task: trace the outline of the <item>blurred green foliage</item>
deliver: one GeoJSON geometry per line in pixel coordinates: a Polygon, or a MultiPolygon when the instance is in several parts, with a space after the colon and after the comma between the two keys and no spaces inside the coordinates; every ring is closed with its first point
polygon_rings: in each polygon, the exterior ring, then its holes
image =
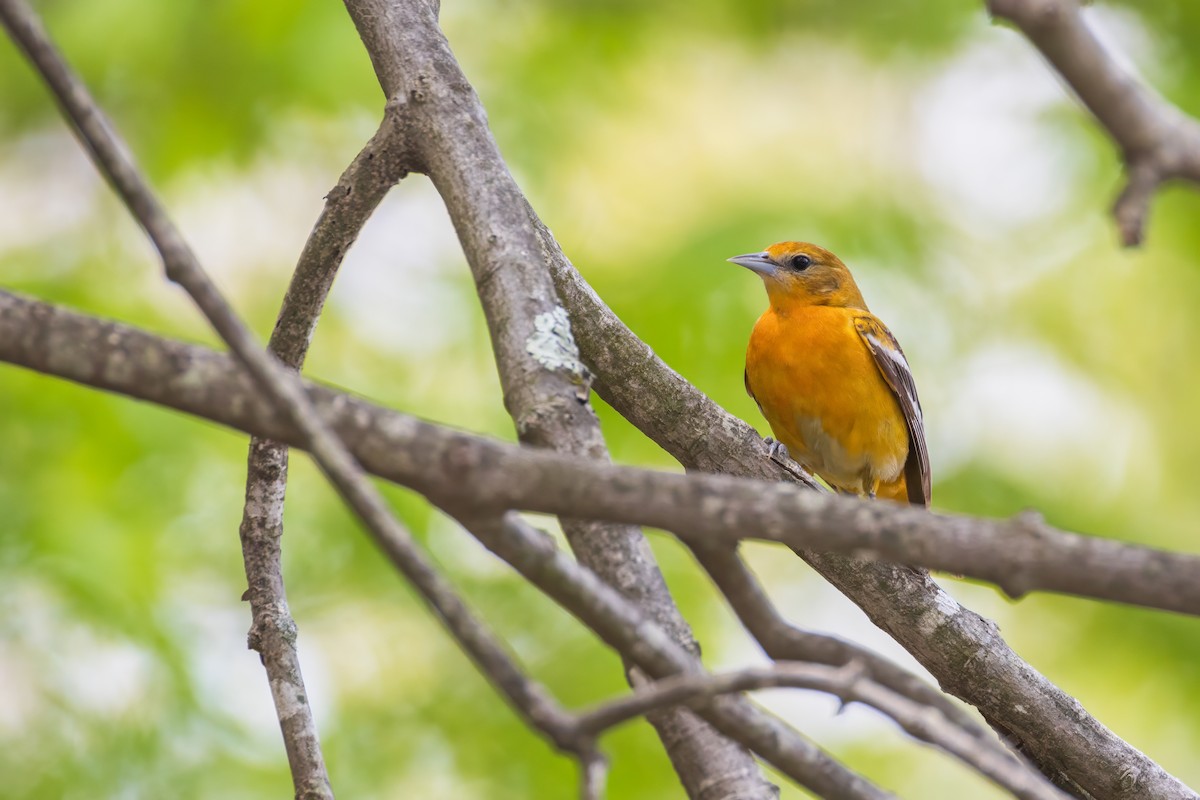
{"type": "MultiPolygon", "coordinates": [[[[1115,153],[1016,33],[988,23],[980,4],[906,0],[614,3],[476,0],[444,6],[446,33],[481,95],[510,166],[582,271],[614,309],[670,363],[726,407],[763,428],[740,383],[745,338],[764,301],[757,283],[722,260],[782,238],[816,239],[855,267],[867,297],[906,345],[926,405],[940,509],[1001,516],[1035,505],[1057,525],[1170,548],[1194,549],[1200,372],[1193,368],[1200,307],[1200,193],[1171,187],[1156,200],[1146,248],[1122,253],[1104,209],[1121,182],[1115,153]]],[[[10,368],[0,368],[0,797],[264,797],[289,793],[287,769],[260,666],[243,644],[248,621],[238,543],[245,440],[204,422],[10,368]]],[[[53,33],[126,136],[223,286],[264,337],[322,195],[373,129],[384,101],[345,10],[337,2],[48,0],[39,4],[53,33]]],[[[295,457],[287,516],[286,569],[312,696],[335,786],[344,797],[560,797],[573,790],[573,766],[528,732],[460,655],[359,531],[304,456],[295,457]]],[[[433,419],[510,439],[484,327],[444,212],[421,178],[410,178],[386,203],[348,259],[308,361],[308,374],[433,419]]],[[[149,249],[70,142],[45,92],[8,45],[0,46],[0,284],[185,339],[214,342],[184,298],[162,282],[149,249]]],[[[951,591],[999,622],[1013,646],[1108,725],[1187,782],[1200,785],[1200,630],[1194,620],[1052,596],[1009,603],[989,589],[958,582],[951,591]]],[[[574,707],[623,691],[619,661],[412,494],[388,489],[397,511],[533,673],[574,707]]],[[[992,788],[861,710],[835,716],[828,701],[769,692],[765,698],[853,766],[900,794],[930,798],[999,796],[992,788]]],[[[1200,114],[1200,10],[1184,0],[1149,5],[1127,1],[1090,8],[1095,24],[1166,97],[1200,114]]],[[[750,547],[751,560],[793,620],[897,653],[845,600],[773,548],[750,547]]],[[[758,657],[683,551],[655,534],[665,573],[715,666],[746,664],[758,657]]],[[[678,797],[671,770],[648,725],[633,724],[608,738],[613,798],[678,797]]],[[[663,454],[598,401],[616,459],[671,468],[663,454]]]]}

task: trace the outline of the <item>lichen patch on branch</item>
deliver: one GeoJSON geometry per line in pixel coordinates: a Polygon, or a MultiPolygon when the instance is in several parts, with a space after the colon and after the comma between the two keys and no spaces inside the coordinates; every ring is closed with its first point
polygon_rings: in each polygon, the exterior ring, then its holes
{"type": "Polygon", "coordinates": [[[555,306],[552,310],[537,315],[534,320],[534,332],[527,338],[525,349],[539,364],[548,369],[567,373],[574,382],[587,387],[592,377],[582,362],[579,349],[572,336],[568,312],[561,306],[555,306]]]}

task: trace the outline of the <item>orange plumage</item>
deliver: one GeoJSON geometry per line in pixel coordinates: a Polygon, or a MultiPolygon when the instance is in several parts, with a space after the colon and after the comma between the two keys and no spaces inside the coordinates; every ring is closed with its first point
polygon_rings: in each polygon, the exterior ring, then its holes
{"type": "Polygon", "coordinates": [[[771,305],[754,326],[747,352],[745,383],[778,440],[788,448],[791,456],[839,491],[929,505],[930,475],[920,406],[911,372],[899,345],[883,323],[870,313],[847,267],[831,252],[804,242],[782,242],[757,253],[728,259],[758,273],[763,279],[771,305]]]}

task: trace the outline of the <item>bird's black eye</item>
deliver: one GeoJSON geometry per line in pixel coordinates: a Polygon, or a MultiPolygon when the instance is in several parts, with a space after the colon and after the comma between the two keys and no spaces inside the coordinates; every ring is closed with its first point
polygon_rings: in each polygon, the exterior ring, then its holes
{"type": "Polygon", "coordinates": [[[812,260],[810,256],[804,254],[800,254],[792,257],[790,261],[791,266],[796,269],[801,271],[806,269],[812,265],[812,260]]]}

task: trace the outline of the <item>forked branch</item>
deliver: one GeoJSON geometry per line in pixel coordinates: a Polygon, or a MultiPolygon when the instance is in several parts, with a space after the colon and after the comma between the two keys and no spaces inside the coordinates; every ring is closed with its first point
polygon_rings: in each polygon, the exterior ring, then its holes
{"type": "Polygon", "coordinates": [[[1141,243],[1150,204],[1160,184],[1177,178],[1200,184],[1200,123],[1163,99],[1119,65],[1088,26],[1078,0],[986,0],[988,12],[1017,26],[1061,76],[1102,127],[1106,129],[1123,154],[1126,170],[1126,184],[1112,208],[1124,245],[1131,246],[1141,243]]]}

